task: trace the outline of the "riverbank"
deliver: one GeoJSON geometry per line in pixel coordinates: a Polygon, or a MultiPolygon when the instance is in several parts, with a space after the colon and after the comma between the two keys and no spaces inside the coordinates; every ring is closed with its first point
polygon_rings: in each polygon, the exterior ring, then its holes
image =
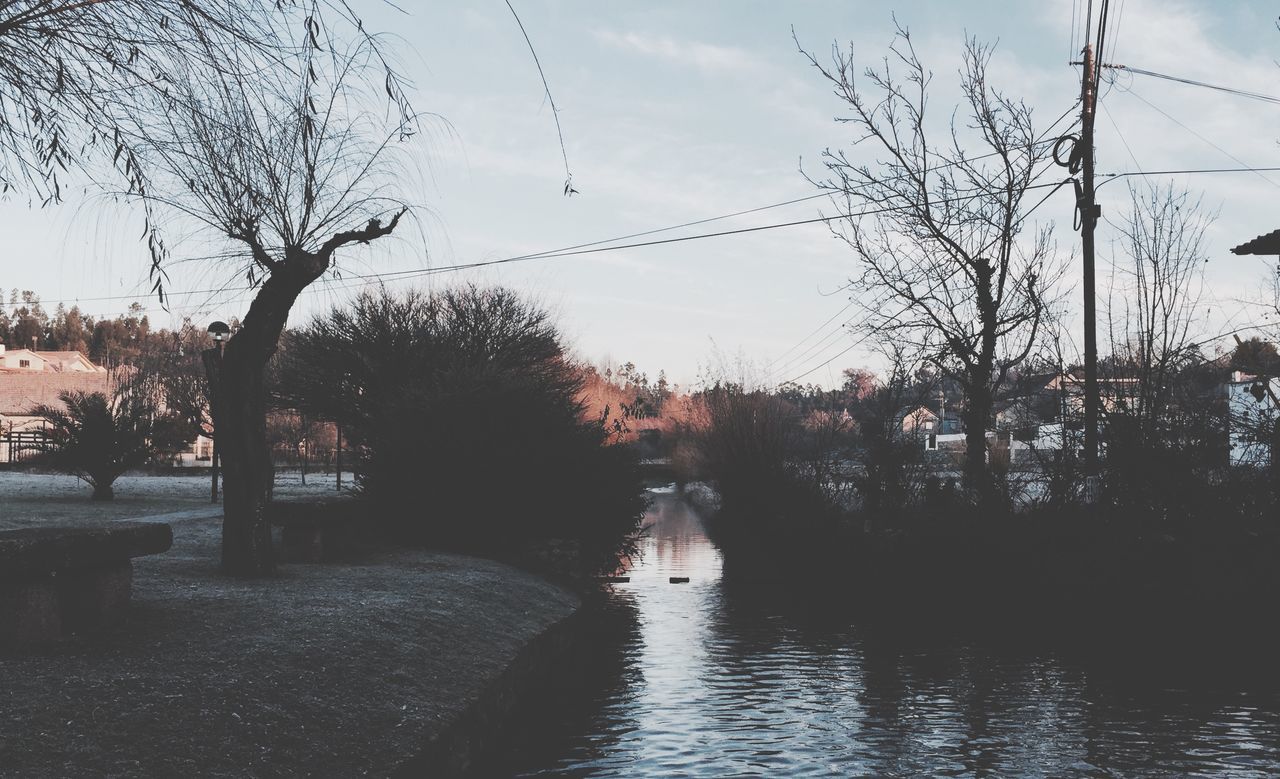
{"type": "Polygon", "coordinates": [[[505,697],[556,647],[542,637],[565,623],[581,606],[576,595],[524,571],[490,560],[417,550],[378,550],[343,563],[282,566],[280,577],[265,581],[234,581],[217,572],[220,521],[206,518],[174,522],[174,546],[168,553],[137,560],[129,621],[108,633],[42,649],[8,650],[0,658],[0,776],[174,776],[390,775],[410,764],[417,773],[433,755],[455,767],[466,762],[469,734],[458,722],[486,711],[479,723],[490,727],[505,697]]]}

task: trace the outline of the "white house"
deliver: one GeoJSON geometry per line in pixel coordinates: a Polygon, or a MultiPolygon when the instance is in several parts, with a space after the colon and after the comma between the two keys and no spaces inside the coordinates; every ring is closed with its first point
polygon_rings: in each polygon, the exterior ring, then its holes
{"type": "Polygon", "coordinates": [[[1235,370],[1226,386],[1228,398],[1230,463],[1234,465],[1265,466],[1271,462],[1271,442],[1268,435],[1280,417],[1280,411],[1276,404],[1276,399],[1280,394],[1280,378],[1264,379],[1235,370]]]}
{"type": "Polygon", "coordinates": [[[0,463],[13,460],[16,438],[24,434],[33,434],[45,427],[44,420],[29,413],[37,405],[61,406],[60,394],[66,391],[109,392],[110,377],[106,369],[95,365],[78,352],[56,352],[21,349],[8,350],[0,343],[0,463]]]}
{"type": "Polygon", "coordinates": [[[0,343],[0,370],[64,373],[107,373],[106,369],[93,363],[78,351],[36,351],[24,348],[9,350],[0,343]]]}

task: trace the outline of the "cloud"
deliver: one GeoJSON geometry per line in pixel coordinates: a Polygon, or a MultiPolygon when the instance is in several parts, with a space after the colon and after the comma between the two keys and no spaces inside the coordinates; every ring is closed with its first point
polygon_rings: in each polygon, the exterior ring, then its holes
{"type": "Polygon", "coordinates": [[[597,30],[592,33],[597,41],[608,47],[624,50],[681,64],[690,65],[704,71],[718,72],[727,71],[741,72],[753,69],[757,62],[746,50],[697,41],[679,40],[667,35],[658,36],[634,32],[624,33],[608,30],[597,30]]]}

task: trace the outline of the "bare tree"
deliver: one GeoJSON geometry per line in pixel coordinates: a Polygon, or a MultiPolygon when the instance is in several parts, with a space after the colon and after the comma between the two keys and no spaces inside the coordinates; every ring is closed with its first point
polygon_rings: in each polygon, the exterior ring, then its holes
{"type": "Polygon", "coordinates": [[[1114,404],[1143,431],[1159,420],[1173,398],[1173,376],[1199,356],[1197,335],[1206,253],[1203,236],[1215,217],[1203,208],[1201,199],[1169,185],[1130,189],[1130,209],[1116,226],[1121,236],[1120,255],[1114,260],[1107,317],[1112,345],[1112,359],[1108,362],[1112,373],[1114,404]]]}
{"type": "Polygon", "coordinates": [[[339,251],[391,235],[408,209],[394,193],[394,145],[412,134],[415,119],[387,73],[377,42],[357,27],[348,41],[310,16],[296,45],[296,67],[244,75],[237,71],[188,74],[166,94],[163,133],[139,133],[150,165],[167,173],[166,185],[145,195],[151,206],[175,215],[179,225],[195,224],[214,250],[205,260],[232,264],[257,292],[220,360],[208,353],[213,415],[224,472],[223,568],[236,575],[264,575],[274,570],[268,510],[274,473],[266,440],[264,374],[295,300],[306,287],[334,268],[339,251]],[[394,103],[390,115],[374,97],[385,88],[394,103]]]}
{"type": "Polygon", "coordinates": [[[902,27],[882,64],[858,73],[852,52],[834,46],[830,66],[805,53],[848,110],[838,121],[856,129],[855,146],[866,147],[880,158],[874,166],[850,158],[844,150],[824,151],[825,178],[809,180],[829,194],[847,217],[832,222],[834,234],[848,243],[860,261],[860,273],[851,279],[852,293],[863,309],[858,328],[911,349],[961,385],[965,393],[966,483],[986,496],[991,486],[985,432],[991,422],[995,394],[1010,372],[1032,352],[1062,270],[1045,226],[1024,235],[1025,221],[1036,205],[1027,203],[1048,157],[1048,147],[1035,136],[1030,107],[993,89],[986,79],[992,48],[967,40],[960,77],[965,121],[953,116],[942,143],[931,138],[925,113],[932,76],[919,59],[907,30],[902,27]]]}

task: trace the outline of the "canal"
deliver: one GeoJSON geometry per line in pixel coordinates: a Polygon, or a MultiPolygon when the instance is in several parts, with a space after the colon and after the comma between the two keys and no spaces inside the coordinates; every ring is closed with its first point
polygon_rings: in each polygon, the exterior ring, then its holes
{"type": "Polygon", "coordinates": [[[511,745],[502,773],[520,776],[636,777],[641,776],[1191,776],[1267,777],[1280,775],[1280,700],[1273,682],[1258,683],[1247,673],[1210,676],[1155,656],[1148,662],[1112,663],[1059,654],[1049,645],[1016,637],[979,641],[953,630],[913,623],[911,616],[871,625],[842,610],[840,591],[781,596],[765,588],[739,589],[721,579],[721,556],[707,538],[697,512],[668,488],[654,491],[642,553],[627,583],[615,584],[602,611],[602,624],[610,625],[578,692],[545,703],[511,745]],[[670,577],[688,577],[689,583],[671,584],[670,577]]]}

